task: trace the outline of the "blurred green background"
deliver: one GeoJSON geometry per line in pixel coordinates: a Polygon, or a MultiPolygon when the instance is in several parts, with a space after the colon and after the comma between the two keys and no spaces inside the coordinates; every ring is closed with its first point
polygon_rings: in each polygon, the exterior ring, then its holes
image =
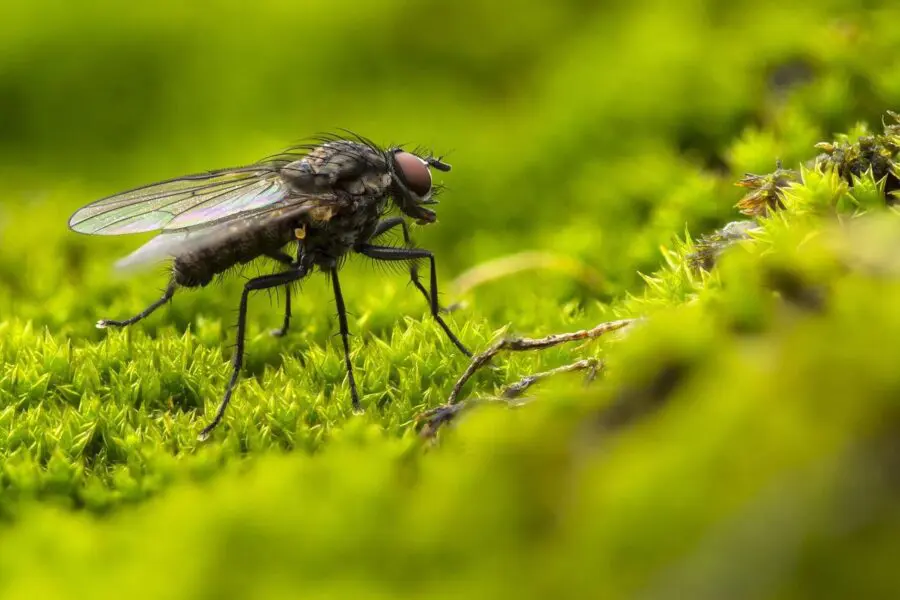
{"type": "MultiPolygon", "coordinates": [[[[703,231],[731,216],[736,190],[717,186],[716,174],[768,169],[775,157],[795,161],[812,141],[846,129],[861,119],[875,122],[900,94],[890,2],[558,2],[491,3],[399,1],[365,3],[347,0],[327,4],[294,2],[165,2],[123,7],[118,2],[29,2],[4,7],[0,83],[0,153],[9,204],[35,203],[63,188],[65,210],[120,189],[188,172],[249,162],[318,132],[348,127],[383,143],[400,142],[430,146],[454,163],[438,226],[420,234],[421,243],[435,249],[450,274],[485,259],[529,248],[561,252],[585,260],[603,276],[605,300],[639,283],[636,270],[651,270],[659,261],[658,246],[686,227],[703,231]],[[730,151],[745,130],[780,118],[790,139],[774,141],[766,163],[730,151]]],[[[62,220],[43,221],[47,236],[64,226],[62,220]]]]}
{"type": "MultiPolygon", "coordinates": [[[[0,515],[0,593],[12,597],[277,597],[545,597],[838,598],[869,585],[867,597],[890,597],[890,527],[865,529],[840,549],[841,525],[803,534],[851,505],[847,489],[881,489],[881,479],[829,477],[850,459],[840,453],[877,419],[861,404],[819,413],[818,401],[836,387],[791,377],[793,360],[812,379],[844,359],[862,375],[890,371],[892,311],[873,311],[888,322],[874,342],[857,333],[868,310],[845,307],[847,348],[868,348],[854,357],[796,351],[823,344],[825,325],[765,338],[773,357],[757,372],[744,372],[740,345],[690,314],[675,313],[656,334],[641,339],[618,363],[646,374],[675,355],[708,366],[710,377],[683,395],[697,394],[696,414],[683,410],[613,446],[612,462],[571,460],[585,406],[604,402],[632,384],[624,374],[597,395],[561,385],[552,403],[520,416],[490,412],[436,451],[421,451],[410,424],[415,412],[442,402],[466,362],[443,340],[405,276],[353,262],[343,278],[367,415],[351,415],[328,286],[319,278],[304,285],[292,335],[279,342],[264,333],[281,321],[278,301],[259,297],[252,302],[247,374],[221,431],[206,447],[193,442],[199,424],[222,393],[241,280],[183,295],[129,333],[97,332],[96,319],[128,315],[154,300],[166,277],[159,270],[128,281],[111,276],[112,262],[148,238],[88,238],[66,230],[73,209],[109,193],[172,176],[252,162],[319,132],[347,128],[380,142],[428,146],[451,163],[436,225],[415,229],[416,242],[436,252],[445,303],[456,300],[454,278],[487,261],[536,250],[569,267],[537,269],[492,281],[466,294],[467,307],[450,319],[466,343],[479,351],[503,325],[529,336],[583,327],[622,313],[678,237],[706,233],[737,217],[738,178],[813,157],[815,143],[900,107],[900,8],[892,1],[667,0],[519,2],[396,0],[144,2],[32,0],[0,8],[0,418],[0,515]],[[758,399],[795,398],[783,414],[758,399]]],[[[475,381],[485,390],[581,354],[564,350],[513,359],[475,381]]],[[[888,403],[878,389],[859,398],[888,403]]]]}

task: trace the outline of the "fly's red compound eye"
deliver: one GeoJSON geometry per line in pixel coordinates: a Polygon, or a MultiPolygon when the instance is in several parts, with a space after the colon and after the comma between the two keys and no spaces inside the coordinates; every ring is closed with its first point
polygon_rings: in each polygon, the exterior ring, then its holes
{"type": "Polygon", "coordinates": [[[431,190],[432,183],[431,174],[427,163],[415,155],[404,151],[396,153],[394,156],[398,170],[403,180],[411,191],[420,197],[426,196],[431,190]]]}

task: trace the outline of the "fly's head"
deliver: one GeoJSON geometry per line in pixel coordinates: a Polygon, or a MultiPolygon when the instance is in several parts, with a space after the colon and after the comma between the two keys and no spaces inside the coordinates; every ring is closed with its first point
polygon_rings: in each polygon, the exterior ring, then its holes
{"type": "Polygon", "coordinates": [[[436,219],[436,214],[427,206],[437,204],[431,173],[432,168],[445,172],[451,169],[450,165],[443,162],[438,158],[430,156],[422,157],[415,153],[396,148],[388,151],[387,155],[391,178],[391,195],[396,205],[401,211],[421,224],[433,223],[436,219]]]}

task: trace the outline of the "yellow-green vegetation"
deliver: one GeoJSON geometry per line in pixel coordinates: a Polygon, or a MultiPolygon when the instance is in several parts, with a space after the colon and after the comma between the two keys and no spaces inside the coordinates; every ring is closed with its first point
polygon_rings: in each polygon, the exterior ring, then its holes
{"type": "Polygon", "coordinates": [[[896,596],[900,486],[900,221],[895,204],[900,175],[900,33],[900,10],[890,2],[681,1],[591,2],[242,2],[72,3],[40,0],[4,7],[0,30],[0,401],[0,597],[179,598],[345,597],[350,598],[887,598],[896,596]],[[306,136],[343,126],[377,141],[429,146],[453,165],[434,225],[413,229],[417,244],[436,251],[444,304],[465,301],[446,319],[470,349],[482,351],[501,334],[540,336],[638,316],[640,323],[591,342],[499,356],[466,384],[463,398],[489,398],[527,374],[594,357],[603,367],[589,386],[579,374],[558,375],[528,390],[528,403],[474,402],[430,439],[422,439],[415,417],[444,403],[468,362],[443,335],[403,272],[352,259],[342,273],[364,414],[352,413],[329,283],[317,273],[295,294],[293,329],[281,340],[267,333],[281,322],[283,297],[261,294],[251,300],[245,370],[224,421],[205,444],[195,439],[224,390],[242,277],[176,296],[170,306],[126,331],[96,330],[96,320],[131,315],[156,298],[167,277],[161,268],[127,280],[113,276],[110,265],[148,237],[91,238],[66,231],[71,210],[103,195],[166,177],[254,161],[306,136]]]}

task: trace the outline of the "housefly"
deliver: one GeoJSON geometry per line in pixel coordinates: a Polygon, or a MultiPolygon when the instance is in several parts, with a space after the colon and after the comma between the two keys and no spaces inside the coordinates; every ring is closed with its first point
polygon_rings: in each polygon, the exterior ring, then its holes
{"type": "Polygon", "coordinates": [[[198,436],[205,440],[221,421],[242,368],[248,296],[251,292],[284,287],[286,301],[283,326],[272,334],[284,335],[291,319],[290,287],[316,269],[331,277],[353,406],[356,411],[361,406],[350,360],[347,316],[338,276],[339,267],[352,251],[379,261],[407,263],[411,281],[425,297],[433,317],[460,351],[472,356],[441,317],[433,252],[411,246],[407,217],[422,225],[434,222],[437,215],[428,207],[437,203],[438,186],[432,185],[431,169],[448,172],[451,166],[429,153],[397,147],[382,148],[360,136],[351,133],[343,138],[331,135],[318,138],[313,143],[294,146],[253,164],[174,178],[109,196],[82,207],[71,216],[68,227],[77,232],[98,235],[115,235],[155,231],[162,232],[116,264],[121,269],[171,259],[171,277],[162,296],[139,313],[123,320],[103,319],[96,324],[98,328],[127,326],[145,318],[172,298],[178,288],[202,288],[229,269],[261,258],[277,262],[279,271],[247,280],[240,299],[232,374],[215,415],[198,436]],[[403,229],[404,247],[378,244],[376,238],[396,227],[403,229]],[[416,266],[424,259],[430,262],[430,290],[420,282],[416,266]],[[392,206],[398,208],[402,215],[386,217],[392,206]]]}

